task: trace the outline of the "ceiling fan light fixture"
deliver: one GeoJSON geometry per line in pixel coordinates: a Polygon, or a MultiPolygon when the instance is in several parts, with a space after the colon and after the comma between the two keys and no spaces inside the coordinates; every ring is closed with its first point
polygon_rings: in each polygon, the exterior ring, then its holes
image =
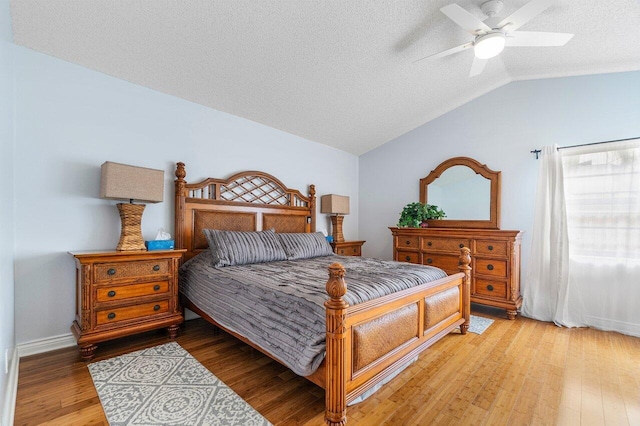
{"type": "Polygon", "coordinates": [[[474,43],[474,52],[476,57],[480,59],[487,59],[492,58],[500,54],[504,49],[506,42],[506,38],[504,34],[500,32],[493,32],[478,37],[474,43]]]}

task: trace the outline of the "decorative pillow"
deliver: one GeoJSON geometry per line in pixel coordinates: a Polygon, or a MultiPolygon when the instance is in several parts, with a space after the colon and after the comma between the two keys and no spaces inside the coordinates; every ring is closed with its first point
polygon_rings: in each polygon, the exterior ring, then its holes
{"type": "Polygon", "coordinates": [[[332,255],[334,254],[330,245],[327,241],[324,235],[320,232],[314,233],[277,233],[276,235],[282,244],[289,260],[293,260],[323,256],[332,255]]]}
{"type": "Polygon", "coordinates": [[[207,239],[215,267],[249,264],[283,260],[287,260],[287,255],[273,230],[255,232],[233,231],[226,231],[210,229],[204,229],[203,231],[207,239]]]}

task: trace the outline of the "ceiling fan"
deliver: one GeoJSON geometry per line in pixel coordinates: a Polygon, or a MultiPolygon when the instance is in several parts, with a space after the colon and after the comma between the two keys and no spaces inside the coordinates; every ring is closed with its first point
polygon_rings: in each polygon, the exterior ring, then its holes
{"type": "Polygon", "coordinates": [[[490,0],[483,3],[480,8],[488,17],[484,22],[456,4],[451,4],[440,9],[450,19],[474,36],[473,41],[446,50],[442,52],[419,59],[414,62],[430,58],[440,58],[472,48],[475,54],[469,77],[477,76],[482,72],[488,60],[500,54],[505,47],[564,46],[574,35],[567,33],[520,31],[515,31],[520,27],[549,7],[556,0],[532,0],[506,18],[501,19],[496,15],[502,10],[503,2],[498,0],[490,0]]]}

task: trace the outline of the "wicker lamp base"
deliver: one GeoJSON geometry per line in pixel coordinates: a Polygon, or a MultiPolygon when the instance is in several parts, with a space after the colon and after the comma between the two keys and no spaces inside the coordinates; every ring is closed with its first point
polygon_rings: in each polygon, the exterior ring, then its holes
{"type": "Polygon", "coordinates": [[[341,243],[345,241],[343,236],[342,225],[344,216],[340,215],[332,215],[331,218],[333,230],[333,241],[336,243],[341,243]]]}
{"type": "Polygon", "coordinates": [[[146,250],[141,230],[141,221],[143,212],[146,206],[144,204],[118,203],[117,205],[121,220],[121,233],[119,242],[116,248],[119,251],[133,251],[146,250]]]}

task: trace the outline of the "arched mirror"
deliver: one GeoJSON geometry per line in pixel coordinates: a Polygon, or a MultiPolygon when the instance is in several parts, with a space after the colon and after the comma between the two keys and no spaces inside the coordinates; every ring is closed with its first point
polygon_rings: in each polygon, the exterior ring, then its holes
{"type": "Polygon", "coordinates": [[[443,162],[427,176],[420,180],[420,202],[439,206],[447,215],[446,219],[432,220],[428,221],[429,226],[439,227],[479,228],[498,229],[500,220],[500,173],[492,170],[473,159],[466,157],[456,157],[443,162]]]}

